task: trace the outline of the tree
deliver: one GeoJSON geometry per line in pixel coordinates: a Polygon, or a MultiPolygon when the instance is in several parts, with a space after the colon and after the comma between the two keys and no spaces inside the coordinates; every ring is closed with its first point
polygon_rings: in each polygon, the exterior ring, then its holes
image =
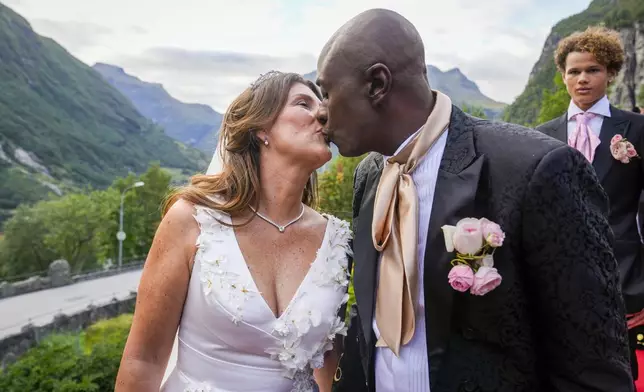
{"type": "Polygon", "coordinates": [[[124,231],[128,234],[123,244],[123,255],[124,259],[146,255],[161,219],[161,205],[170,188],[171,175],[160,166],[158,162],[152,164],[145,173],[138,178],[134,175],[116,180],[111,187],[119,196],[113,207],[109,222],[105,224],[104,237],[104,245],[102,255],[104,257],[117,258],[117,246],[116,235],[118,228],[120,197],[122,191],[137,181],[143,181],[146,185],[128,191],[125,196],[124,207],[124,231]]]}
{"type": "Polygon", "coordinates": [[[352,220],[353,178],[354,172],[358,164],[364,157],[349,157],[337,156],[331,163],[327,170],[322,173],[319,177],[319,193],[320,203],[319,210],[336,216],[349,222],[353,221],[352,220]]]}
{"type": "Polygon", "coordinates": [[[464,112],[476,117],[484,119],[487,119],[487,115],[485,113],[483,108],[478,106],[473,105],[469,105],[465,103],[464,103],[461,108],[464,112]]]}
{"type": "Polygon", "coordinates": [[[33,206],[21,205],[15,211],[12,217],[5,224],[0,264],[6,277],[18,278],[23,275],[28,275],[46,271],[49,265],[55,259],[55,252],[46,245],[44,239],[48,231],[45,222],[45,213],[46,207],[43,201],[33,206]]]}
{"type": "Polygon", "coordinates": [[[96,256],[100,247],[98,233],[104,230],[104,225],[108,221],[115,198],[114,192],[106,191],[93,191],[86,193],[69,194],[57,200],[48,201],[43,203],[46,207],[44,221],[47,232],[44,238],[44,243],[48,248],[53,250],[56,256],[68,261],[73,272],[79,272],[89,268],[95,268],[101,264],[96,256]]]}
{"type": "MultiPolygon", "coordinates": [[[[353,181],[356,168],[364,156],[358,157],[348,157],[338,156],[333,160],[328,168],[319,177],[319,193],[320,203],[319,208],[320,212],[328,213],[347,221],[352,225],[353,181]]],[[[349,295],[349,300],[347,304],[347,315],[355,299],[353,282],[351,282],[348,289],[349,295]]]]}
{"type": "Polygon", "coordinates": [[[555,87],[554,91],[544,89],[542,102],[537,121],[538,124],[542,124],[562,115],[567,110],[570,100],[567,90],[560,73],[557,73],[554,79],[555,87]]]}
{"type": "Polygon", "coordinates": [[[99,262],[97,258],[97,235],[103,228],[109,214],[110,192],[104,191],[90,191],[86,193],[72,193],[59,198],[39,202],[33,206],[24,205],[18,208],[15,214],[6,224],[5,238],[2,252],[0,254],[5,272],[8,276],[45,272],[52,261],[59,258],[67,260],[75,273],[88,268],[95,268],[99,262]]]}
{"type": "Polygon", "coordinates": [[[639,93],[637,97],[637,101],[640,108],[644,108],[644,85],[643,83],[640,87],[639,93]]]}
{"type": "Polygon", "coordinates": [[[7,266],[4,261],[8,259],[8,255],[5,243],[4,238],[1,234],[0,237],[0,279],[3,277],[8,275],[7,266]]]}
{"type": "Polygon", "coordinates": [[[88,190],[84,192],[74,193],[40,202],[32,206],[25,204],[18,208],[13,216],[5,225],[4,239],[0,245],[0,274],[5,276],[30,275],[46,271],[50,263],[56,259],[63,258],[69,262],[73,272],[78,272],[99,267],[109,258],[115,259],[117,254],[117,245],[116,234],[118,230],[121,191],[137,181],[145,181],[145,186],[127,191],[125,199],[124,227],[128,237],[124,244],[124,258],[143,256],[147,253],[161,216],[159,208],[169,188],[171,176],[156,163],[150,166],[147,172],[139,177],[132,174],[125,178],[117,179],[110,188],[103,190],[88,190]]]}

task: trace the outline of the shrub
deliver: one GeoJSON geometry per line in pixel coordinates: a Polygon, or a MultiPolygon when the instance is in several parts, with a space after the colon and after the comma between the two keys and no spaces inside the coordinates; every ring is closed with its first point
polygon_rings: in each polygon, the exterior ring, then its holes
{"type": "Polygon", "coordinates": [[[132,315],[128,314],[113,319],[101,321],[91,326],[85,331],[79,334],[57,334],[51,335],[26,353],[15,363],[8,366],[4,373],[0,373],[0,392],[104,392],[113,391],[121,357],[130,328],[132,315]]]}

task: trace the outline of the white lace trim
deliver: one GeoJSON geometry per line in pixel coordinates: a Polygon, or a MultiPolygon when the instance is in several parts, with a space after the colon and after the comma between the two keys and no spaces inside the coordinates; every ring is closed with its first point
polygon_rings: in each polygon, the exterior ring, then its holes
{"type": "MultiPolygon", "coordinates": [[[[285,369],[285,376],[293,379],[300,378],[301,374],[309,366],[313,368],[321,368],[324,364],[324,354],[333,348],[333,341],[337,334],[346,335],[346,325],[337,314],[341,306],[348,301],[349,295],[345,294],[335,311],[327,320],[322,320],[322,314],[315,308],[294,306],[275,323],[273,330],[280,339],[281,345],[266,350],[272,357],[278,359],[285,369]],[[307,334],[312,327],[317,327],[322,324],[330,326],[326,335],[310,352],[300,348],[302,337],[307,334]]],[[[347,256],[350,252],[349,241],[351,237],[351,232],[347,223],[332,216],[325,215],[330,221],[331,225],[327,241],[322,247],[326,252],[326,260],[313,264],[311,273],[313,283],[320,287],[331,286],[338,290],[345,290],[349,283],[348,261],[347,256]]],[[[307,295],[305,287],[300,297],[307,295]]]]}
{"type": "Polygon", "coordinates": [[[211,392],[213,391],[212,386],[208,383],[204,382],[200,383],[191,382],[189,385],[184,388],[183,392],[211,392]]]}

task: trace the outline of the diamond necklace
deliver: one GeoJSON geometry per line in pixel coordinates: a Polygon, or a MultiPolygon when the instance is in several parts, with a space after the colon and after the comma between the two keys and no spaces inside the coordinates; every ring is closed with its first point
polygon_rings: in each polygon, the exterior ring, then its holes
{"type": "Polygon", "coordinates": [[[302,205],[302,208],[300,213],[299,216],[294,219],[288,223],[284,225],[280,225],[276,223],[267,217],[260,213],[251,206],[249,206],[252,211],[258,216],[265,221],[276,227],[280,232],[280,233],[284,233],[285,228],[295,223],[302,218],[304,211],[304,205],[302,205]]]}

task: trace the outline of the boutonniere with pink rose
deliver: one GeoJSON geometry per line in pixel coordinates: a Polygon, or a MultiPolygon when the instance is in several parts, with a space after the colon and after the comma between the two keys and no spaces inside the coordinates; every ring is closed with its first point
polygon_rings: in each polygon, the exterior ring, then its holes
{"type": "Polygon", "coordinates": [[[611,140],[610,145],[610,150],[613,157],[617,160],[623,163],[629,163],[631,159],[636,158],[640,158],[632,143],[630,142],[620,134],[616,134],[611,140]]]}
{"type": "Polygon", "coordinates": [[[447,252],[455,252],[456,256],[451,262],[453,266],[448,275],[448,281],[452,288],[460,292],[465,292],[469,290],[471,294],[481,296],[490,292],[500,285],[502,277],[494,266],[494,260],[493,255],[496,249],[502,246],[506,235],[498,224],[485,218],[478,219],[474,218],[464,218],[458,222],[456,226],[446,225],[442,227],[447,252]]]}

